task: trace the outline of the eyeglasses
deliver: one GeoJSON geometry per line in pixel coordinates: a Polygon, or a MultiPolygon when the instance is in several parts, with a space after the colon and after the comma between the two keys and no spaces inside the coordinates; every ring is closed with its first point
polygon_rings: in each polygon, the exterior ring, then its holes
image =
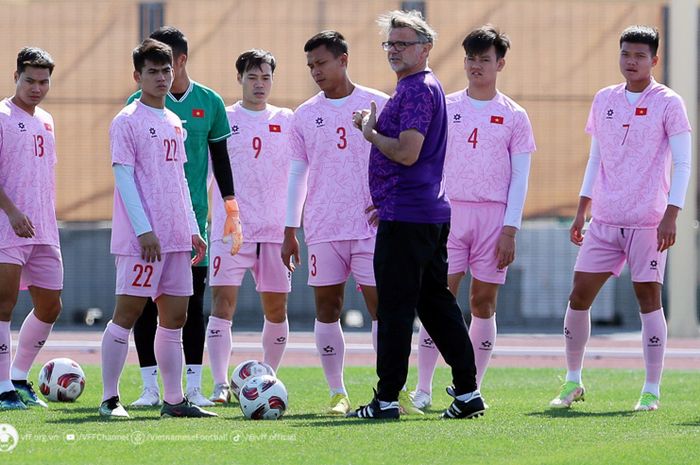
{"type": "Polygon", "coordinates": [[[428,42],[422,41],[413,41],[409,42],[405,41],[386,41],[381,44],[384,51],[390,51],[392,47],[398,52],[402,52],[409,46],[420,44],[424,44],[428,42]]]}

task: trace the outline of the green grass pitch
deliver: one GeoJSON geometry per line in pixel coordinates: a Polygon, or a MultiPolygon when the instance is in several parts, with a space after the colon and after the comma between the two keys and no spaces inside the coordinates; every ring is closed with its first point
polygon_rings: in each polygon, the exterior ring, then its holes
{"type": "MultiPolygon", "coordinates": [[[[245,421],[237,404],[214,408],[221,416],[214,419],[159,419],[159,409],[129,410],[132,420],[104,422],[96,415],[101,393],[99,366],[86,366],[87,388],[76,404],[50,403],[50,409],[0,413],[0,423],[11,424],[21,436],[15,450],[0,454],[0,464],[246,464],[538,464],[700,464],[700,406],[698,400],[699,372],[667,370],[664,376],[661,410],[654,412],[632,412],[643,380],[643,371],[590,369],[584,373],[588,393],[584,402],[567,411],[549,410],[546,404],[557,392],[561,370],[492,368],[487,375],[483,393],[491,407],[485,416],[474,420],[442,420],[437,417],[450,401],[442,388],[450,382],[448,369],[438,369],[435,378],[434,406],[422,417],[404,417],[397,421],[372,421],[331,417],[321,414],[329,397],[321,369],[284,367],[278,373],[290,392],[290,408],[281,421],[245,421]]],[[[373,368],[347,367],[346,382],[353,405],[369,401],[376,379],[373,368]]],[[[121,391],[125,404],[135,399],[140,390],[139,368],[129,365],[122,376],[121,391]]],[[[207,371],[204,378],[205,393],[210,391],[211,379],[207,371]]],[[[417,377],[413,368],[409,376],[411,387],[417,377]]]]}

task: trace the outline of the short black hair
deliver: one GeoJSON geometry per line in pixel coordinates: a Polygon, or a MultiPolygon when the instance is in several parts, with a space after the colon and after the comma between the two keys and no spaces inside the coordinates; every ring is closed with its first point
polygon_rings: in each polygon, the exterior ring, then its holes
{"type": "Polygon", "coordinates": [[[462,43],[464,49],[467,56],[472,55],[477,55],[486,52],[492,45],[495,48],[497,59],[505,57],[507,51],[510,47],[510,40],[507,35],[501,32],[492,25],[488,24],[471,31],[465,38],[462,43]]]}
{"type": "Polygon", "coordinates": [[[163,26],[150,34],[150,38],[151,38],[164,43],[171,47],[174,57],[178,57],[182,55],[188,55],[188,41],[184,34],[178,29],[172,26],[163,26]]]}
{"type": "Polygon", "coordinates": [[[348,44],[344,37],[339,31],[327,30],[318,33],[309,39],[304,46],[304,52],[309,52],[323,45],[337,58],[339,56],[343,54],[347,54],[349,49],[348,44]]]}
{"type": "Polygon", "coordinates": [[[619,42],[620,48],[624,42],[646,44],[650,47],[652,56],[656,56],[659,45],[659,31],[654,27],[643,25],[633,25],[626,28],[621,34],[619,42]]]}
{"type": "Polygon", "coordinates": [[[141,72],[147,59],[148,60],[157,65],[168,64],[172,65],[173,59],[172,50],[170,46],[162,42],[150,38],[143,40],[140,45],[133,50],[132,55],[134,67],[135,71],[141,72]]]}
{"type": "Polygon", "coordinates": [[[42,49],[35,47],[23,47],[18,53],[16,62],[17,66],[16,70],[18,74],[22,74],[27,67],[35,67],[49,70],[49,75],[51,75],[55,65],[53,59],[49,53],[42,49]]]}
{"type": "Polygon", "coordinates": [[[262,69],[262,65],[266,63],[269,64],[273,75],[276,67],[276,61],[274,56],[270,52],[260,49],[251,49],[241,54],[236,61],[235,65],[239,75],[243,75],[245,72],[255,68],[262,69]]]}

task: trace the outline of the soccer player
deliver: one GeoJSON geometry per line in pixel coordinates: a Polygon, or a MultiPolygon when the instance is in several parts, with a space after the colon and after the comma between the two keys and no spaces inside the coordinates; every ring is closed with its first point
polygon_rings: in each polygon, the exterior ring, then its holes
{"type": "MultiPolygon", "coordinates": [[[[240,201],[241,219],[246,241],[237,255],[231,256],[229,246],[214,236],[211,242],[212,265],[209,271],[209,283],[212,288],[213,306],[206,333],[207,346],[214,380],[214,390],[210,400],[217,403],[225,403],[231,400],[227,374],[231,350],[231,323],[236,307],[239,290],[246,270],[250,270],[256,283],[256,289],[260,294],[264,315],[262,338],[264,361],[277,371],[285,350],[289,331],[286,317],[287,295],[291,289],[290,273],[280,259],[284,228],[288,176],[290,160],[289,136],[293,111],[268,104],[277,60],[268,51],[252,49],[241,54],[236,61],[237,79],[242,88],[242,100],[226,108],[232,136],[228,139],[228,151],[240,201]]],[[[212,206],[212,224],[215,231],[223,229],[229,201],[221,201],[218,187],[214,186],[212,206]]]]}
{"type": "Polygon", "coordinates": [[[625,261],[629,266],[633,285],[640,308],[643,353],[647,376],[635,410],[647,411],[658,409],[667,330],[661,298],[667,251],[675,242],[677,214],[683,206],[690,174],[691,146],[690,126],[683,101],[679,95],[653,79],[651,71],[658,62],[659,35],[655,27],[629,26],[620,36],[619,68],[626,82],[601,89],[594,98],[585,130],[592,136],[589,158],[582,185],[576,216],[570,229],[570,240],[581,248],[576,262],[573,286],[564,322],[567,374],[559,395],[549,403],[554,408],[568,408],[576,401],[583,400],[585,391],[581,376],[585,347],[590,335],[590,308],[598,292],[611,275],[619,276],[625,261]],[[583,229],[589,206],[593,217],[590,226],[584,238],[583,229]],[[671,162],[674,170],[670,176],[671,162]]]}
{"type": "MultiPolygon", "coordinates": [[[[456,297],[462,279],[469,269],[472,275],[470,294],[471,322],[469,332],[475,356],[478,389],[486,371],[496,339],[496,303],[499,286],[505,283],[507,267],[515,259],[515,237],[520,226],[527,189],[531,155],[535,150],[534,138],[527,114],[521,106],[496,89],[497,74],[505,67],[505,55],[510,46],[509,38],[488,24],[470,32],[462,43],[465,53],[464,66],[469,84],[468,88],[447,96],[448,136],[445,166],[446,191],[451,204],[451,227],[448,239],[448,283],[451,291],[456,297]]],[[[412,396],[415,407],[422,408],[431,406],[432,378],[439,353],[424,327],[419,333],[418,366],[418,385],[412,396]]]]}
{"type": "Polygon", "coordinates": [[[114,255],[117,270],[115,311],[104,332],[101,351],[102,363],[103,397],[99,415],[106,418],[128,418],[128,414],[120,403],[118,383],[127,356],[129,334],[149,297],[157,304],[159,321],[154,340],[154,352],[163,377],[164,399],[160,416],[179,417],[208,417],[217,416],[194,405],[182,394],[182,330],[187,314],[188,301],[193,292],[191,265],[201,261],[206,253],[206,244],[200,235],[184,171],[184,164],[187,160],[184,143],[184,131],[180,119],[165,107],[165,100],[173,81],[172,52],[169,46],[152,39],[146,39],[133,51],[134,79],[142,86],[140,98],[129,104],[114,118],[110,130],[111,153],[115,182],[111,251],[114,255]],[[192,248],[197,252],[193,260],[190,255],[192,248]]]}
{"type": "Polygon", "coordinates": [[[447,118],[444,93],[438,80],[428,67],[428,59],[436,34],[419,12],[393,11],[379,17],[378,22],[388,37],[382,45],[398,81],[396,89],[377,120],[376,104],[354,116],[354,123],[372,145],[370,157],[369,180],[373,204],[378,210],[379,221],[374,258],[374,267],[378,292],[378,342],[377,365],[378,385],[372,402],[353,411],[349,416],[377,419],[399,418],[398,397],[407,376],[415,311],[452,369],[454,386],[447,391],[455,400],[443,414],[444,418],[473,418],[484,413],[484,405],[476,385],[476,371],[473,352],[466,325],[454,296],[447,287],[447,243],[450,221],[450,206],[445,196],[443,185],[443,170],[447,139],[447,118]]]}
{"type": "Polygon", "coordinates": [[[292,272],[299,261],[299,247],[295,230],[300,227],[303,207],[305,241],[308,247],[308,284],[314,288],[316,311],[314,330],[316,344],[331,396],[328,414],[344,415],[351,409],[343,377],[345,345],[340,321],[346,280],[351,272],[360,287],[372,320],[373,342],[376,334],[376,290],[372,262],[376,229],[369,221],[365,211],[371,204],[367,174],[370,144],[352,129],[353,112],[366,107],[374,100],[381,106],[388,98],[385,94],[353,83],[348,74],[348,44],[338,31],[323,31],[310,38],[304,46],[309,72],[321,91],[297,108],[294,115],[291,139],[292,147],[286,225],[281,259],[292,272]]]}
{"type": "Polygon", "coordinates": [[[55,173],[56,156],[53,119],[49,113],[38,107],[50,89],[54,60],[45,50],[26,46],[18,52],[14,77],[16,86],[15,95],[0,102],[0,410],[25,409],[29,406],[47,406],[35,393],[27,376],[33,362],[46,341],[61,310],[60,294],[63,286],[63,270],[55,208],[55,173]],[[26,317],[20,329],[18,345],[14,360],[10,363],[11,345],[10,322],[20,289],[29,289],[34,308],[26,317]]]}
{"type": "MultiPolygon", "coordinates": [[[[230,169],[226,140],[231,135],[223,100],[216,92],[190,79],[187,71],[188,51],[188,41],[182,32],[173,27],[165,26],[153,32],[149,37],[167,44],[172,48],[174,56],[173,65],[174,81],[166,100],[166,107],[177,115],[182,121],[188,162],[184,167],[201,236],[207,241],[207,224],[208,206],[207,181],[209,154],[215,179],[220,193],[229,205],[228,213],[231,217],[227,223],[235,226],[231,253],[236,253],[242,241],[232,175],[230,169]]],[[[203,299],[206,283],[208,260],[206,256],[192,271],[194,293],[189,302],[186,323],[183,329],[183,344],[186,366],[186,390],[188,399],[198,406],[210,406],[214,405],[201,392],[201,376],[205,334],[203,311],[203,299]]],[[[156,306],[150,298],[143,313],[134,327],[134,338],[138,354],[144,388],[140,397],[131,406],[150,406],[159,404],[158,371],[153,346],[156,328],[156,306]]],[[[223,231],[213,230],[213,238],[220,239],[225,235],[223,231]]],[[[129,98],[130,103],[141,94],[137,92],[129,98]]]]}

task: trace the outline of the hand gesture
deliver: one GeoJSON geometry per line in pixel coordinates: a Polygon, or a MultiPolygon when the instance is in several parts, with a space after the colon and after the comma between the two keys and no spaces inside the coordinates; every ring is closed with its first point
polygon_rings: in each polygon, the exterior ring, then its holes
{"type": "Polygon", "coordinates": [[[159,241],[156,235],[151,231],[150,231],[139,236],[138,237],[138,241],[141,248],[141,258],[148,263],[152,263],[156,261],[161,261],[161,249],[159,241]]]}
{"type": "Polygon", "coordinates": [[[239,209],[236,199],[229,199],[224,202],[227,216],[225,221],[222,241],[225,243],[231,242],[231,255],[236,255],[239,251],[243,243],[243,237],[241,224],[239,214],[239,209]]]}
{"type": "Polygon", "coordinates": [[[207,249],[207,244],[199,234],[192,234],[192,247],[195,251],[196,255],[192,260],[192,266],[196,265],[202,261],[205,258],[207,249]]]}

